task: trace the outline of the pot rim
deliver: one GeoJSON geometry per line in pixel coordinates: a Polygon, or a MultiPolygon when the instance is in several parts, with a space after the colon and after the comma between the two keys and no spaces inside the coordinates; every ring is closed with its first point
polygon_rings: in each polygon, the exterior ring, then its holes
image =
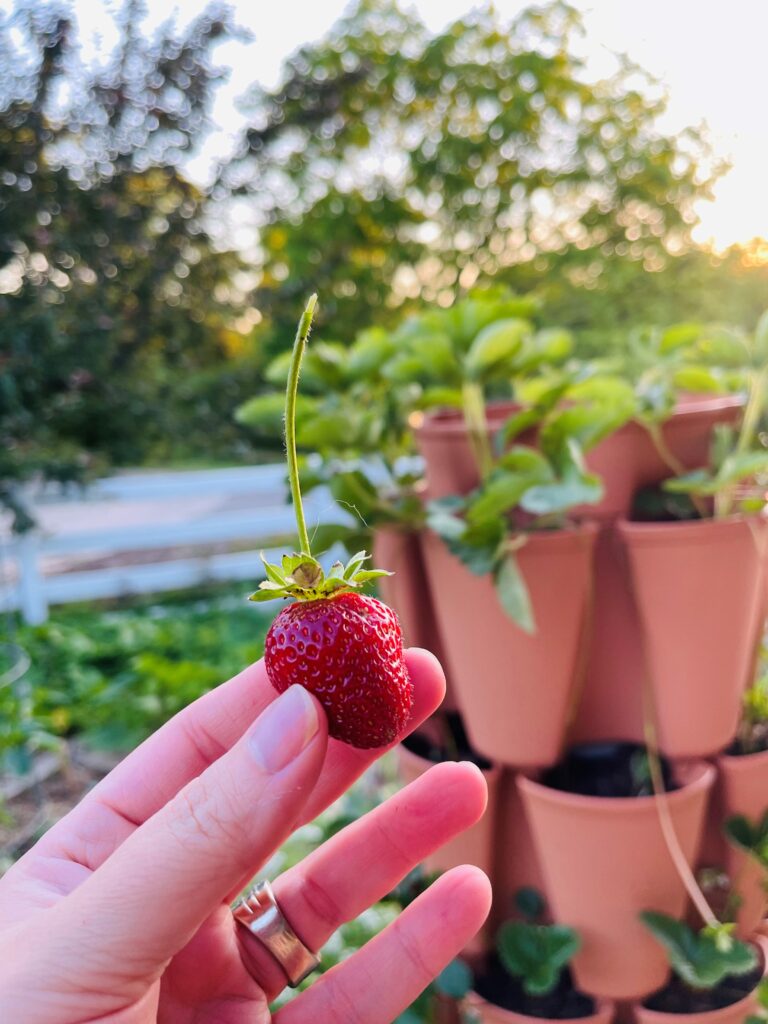
{"type": "MultiPolygon", "coordinates": [[[[612,814],[622,814],[628,811],[651,811],[657,799],[656,795],[641,797],[598,797],[572,793],[547,786],[521,772],[516,779],[518,790],[525,796],[533,796],[550,804],[563,805],[590,811],[600,809],[612,814]]],[[[686,762],[681,768],[696,774],[694,778],[682,784],[680,788],[666,794],[667,803],[673,806],[689,798],[694,792],[711,790],[717,775],[716,768],[708,761],[697,759],[686,762]]]]}
{"type": "Polygon", "coordinates": [[[607,1012],[613,1017],[615,1013],[616,1005],[615,1000],[605,997],[592,996],[596,1008],[594,1014],[585,1017],[575,1018],[549,1018],[535,1017],[516,1011],[512,1011],[493,1003],[480,995],[473,989],[464,997],[464,1001],[469,1001],[493,1007],[497,1010],[510,1015],[510,1018],[535,1024],[548,1020],[556,1021],[562,1024],[589,1024],[598,1020],[607,1012]]]}
{"type": "MultiPolygon", "coordinates": [[[[664,421],[664,425],[673,420],[691,420],[707,416],[714,412],[743,406],[744,401],[742,396],[735,394],[713,396],[690,393],[681,393],[671,416],[664,421]]],[[[425,412],[423,421],[414,431],[415,435],[428,436],[450,436],[465,435],[466,429],[461,409],[445,408],[425,412]]],[[[508,399],[487,402],[486,414],[490,422],[501,420],[513,412],[525,408],[521,403],[508,399]]],[[[636,428],[645,429],[637,419],[631,419],[610,436],[623,430],[636,428]]]]}
{"type": "MultiPolygon", "coordinates": [[[[414,428],[414,435],[419,436],[466,436],[466,426],[461,409],[449,408],[439,408],[426,412],[420,425],[414,428]]],[[[520,403],[511,399],[491,401],[486,404],[486,415],[489,422],[495,426],[500,426],[506,418],[514,412],[519,411],[526,408],[520,403]]]]}
{"type": "MultiPolygon", "coordinates": [[[[529,551],[538,547],[549,547],[556,543],[564,544],[581,537],[586,537],[594,540],[604,524],[597,520],[585,519],[578,522],[571,523],[564,528],[552,530],[520,530],[516,533],[525,536],[530,539],[519,549],[521,552],[525,550],[529,551]]],[[[444,544],[443,538],[428,527],[424,531],[427,537],[440,542],[444,544]]]]}
{"type": "Polygon", "coordinates": [[[746,774],[759,763],[768,765],[768,750],[763,750],[748,754],[744,754],[738,755],[722,753],[717,756],[717,760],[720,767],[726,769],[729,773],[738,774],[746,774]]]}
{"type": "Polygon", "coordinates": [[[623,516],[616,521],[616,528],[623,539],[632,546],[664,544],[677,544],[680,540],[706,543],[711,539],[709,535],[716,532],[719,540],[735,541],[740,540],[745,526],[749,529],[752,522],[763,531],[768,525],[768,518],[761,513],[749,516],[738,513],[721,518],[711,518],[687,521],[659,522],[634,522],[623,516]]]}
{"type": "Polygon", "coordinates": [[[672,1014],[666,1011],[659,1011],[646,1008],[642,1004],[642,1000],[636,1000],[635,1005],[642,1014],[644,1019],[660,1023],[663,1021],[669,1024],[671,1018],[682,1021],[692,1017],[700,1018],[707,1021],[707,1024],[716,1024],[721,1020],[727,1019],[740,1007],[752,1000],[760,983],[765,976],[768,950],[768,940],[758,935],[751,943],[757,949],[762,961],[761,977],[753,989],[736,1002],[724,1007],[707,1011],[700,1011],[689,1014],[672,1014]]]}

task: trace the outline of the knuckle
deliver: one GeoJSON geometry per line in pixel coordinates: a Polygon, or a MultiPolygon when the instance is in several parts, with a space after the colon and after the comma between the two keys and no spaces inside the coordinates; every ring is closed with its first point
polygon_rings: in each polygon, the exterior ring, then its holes
{"type": "Polygon", "coordinates": [[[413,973],[416,981],[422,987],[426,987],[433,979],[439,971],[432,968],[425,959],[420,945],[399,919],[392,926],[397,943],[404,959],[413,973]]]}
{"type": "Polygon", "coordinates": [[[307,909],[317,920],[322,927],[329,932],[333,932],[347,919],[343,909],[326,888],[311,875],[307,873],[302,880],[300,890],[303,901],[307,909]]]}
{"type": "Polygon", "coordinates": [[[244,828],[231,801],[227,796],[223,787],[217,787],[215,794],[204,777],[198,777],[183,788],[168,807],[167,826],[170,833],[183,848],[193,848],[198,851],[201,846],[227,844],[234,848],[242,845],[244,837],[244,828]]]}

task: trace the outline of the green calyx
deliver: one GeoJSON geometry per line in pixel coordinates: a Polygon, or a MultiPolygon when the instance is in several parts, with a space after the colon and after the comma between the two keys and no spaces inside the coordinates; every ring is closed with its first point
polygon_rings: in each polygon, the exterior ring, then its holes
{"type": "Polygon", "coordinates": [[[267,579],[261,582],[258,590],[249,597],[249,601],[262,602],[277,599],[293,598],[299,601],[310,601],[334,596],[346,592],[358,592],[372,580],[393,574],[383,570],[361,568],[369,557],[364,550],[354,555],[346,565],[336,561],[326,575],[318,560],[305,554],[283,555],[281,566],[271,564],[261,555],[265,568],[267,579]]]}

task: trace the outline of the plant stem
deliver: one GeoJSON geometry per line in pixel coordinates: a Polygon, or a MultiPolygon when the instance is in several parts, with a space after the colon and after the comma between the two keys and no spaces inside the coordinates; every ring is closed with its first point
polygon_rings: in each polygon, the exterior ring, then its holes
{"type": "MultiPolygon", "coordinates": [[[[659,456],[675,476],[682,476],[687,472],[686,468],[676,457],[666,444],[661,426],[657,421],[642,423],[649,434],[659,456]]],[[[708,518],[708,511],[704,500],[698,495],[690,494],[691,502],[702,519],[708,518]]]]}
{"type": "Polygon", "coordinates": [[[297,525],[300,553],[311,557],[310,544],[306,525],[300,488],[296,441],[296,406],[301,363],[308,338],[317,301],[317,294],[312,294],[308,301],[299,323],[294,343],[287,384],[285,410],[285,439],[290,487],[297,525]]]}
{"type": "MultiPolygon", "coordinates": [[[[764,409],[768,384],[768,370],[765,368],[749,374],[748,383],[748,395],[744,413],[735,449],[736,455],[741,454],[748,450],[753,443],[759,422],[764,409]]],[[[717,516],[726,516],[731,512],[733,505],[733,487],[729,487],[723,493],[716,496],[717,516]]]]}
{"type": "Polygon", "coordinates": [[[484,398],[480,385],[467,380],[462,386],[463,412],[469,439],[478,468],[481,480],[485,480],[490,473],[493,466],[493,456],[489,437],[484,398]]]}
{"type": "Polygon", "coordinates": [[[700,887],[691,868],[686,859],[675,830],[667,800],[667,793],[664,786],[661,764],[657,750],[655,731],[649,719],[645,716],[644,727],[649,770],[662,833],[670,856],[681,880],[691,900],[704,923],[711,927],[717,927],[719,923],[700,887]]]}

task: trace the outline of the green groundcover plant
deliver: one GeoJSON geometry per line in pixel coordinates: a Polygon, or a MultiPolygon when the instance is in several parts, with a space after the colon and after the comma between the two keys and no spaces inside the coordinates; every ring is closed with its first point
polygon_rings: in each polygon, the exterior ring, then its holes
{"type": "Polygon", "coordinates": [[[0,755],[8,767],[21,766],[31,750],[56,744],[56,737],[77,736],[94,746],[127,751],[189,703],[260,656],[270,617],[244,602],[240,593],[229,587],[217,590],[155,600],[144,600],[110,610],[88,607],[60,610],[46,623],[37,627],[19,626],[16,641],[30,654],[31,664],[23,686],[0,690],[0,755]]]}

